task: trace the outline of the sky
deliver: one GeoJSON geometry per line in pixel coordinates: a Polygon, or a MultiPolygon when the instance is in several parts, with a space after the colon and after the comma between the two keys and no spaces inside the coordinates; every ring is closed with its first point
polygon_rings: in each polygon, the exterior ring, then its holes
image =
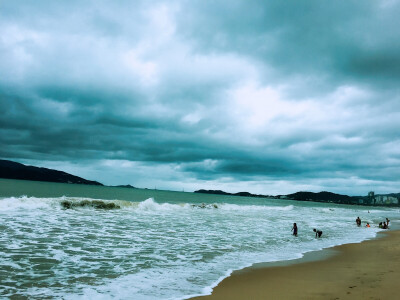
{"type": "Polygon", "coordinates": [[[233,192],[245,191],[268,195],[286,194],[298,191],[328,191],[352,195],[365,195],[370,191],[377,193],[400,192],[400,17],[400,0],[279,1],[210,1],[206,0],[130,1],[26,1],[0,0],[0,158],[61,170],[108,185],[130,184],[136,187],[192,191],[199,189],[217,189],[233,192]]]}

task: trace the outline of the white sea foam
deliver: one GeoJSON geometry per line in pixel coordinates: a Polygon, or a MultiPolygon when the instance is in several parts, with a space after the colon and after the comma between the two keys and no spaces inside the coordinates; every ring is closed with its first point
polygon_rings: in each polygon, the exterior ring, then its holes
{"type": "Polygon", "coordinates": [[[398,209],[376,209],[369,211],[354,207],[343,207],[309,203],[285,205],[283,201],[265,201],[264,205],[248,203],[244,205],[233,203],[160,203],[152,198],[139,202],[116,200],[107,200],[75,197],[39,198],[23,196],[0,199],[0,213],[2,234],[0,238],[0,278],[8,278],[0,287],[0,297],[10,297],[14,295],[21,295],[31,298],[51,297],[69,299],[95,298],[100,299],[181,299],[190,295],[208,294],[215,285],[233,270],[242,268],[258,262],[263,262],[295,259],[307,252],[346,243],[357,242],[374,237],[379,230],[376,225],[386,217],[396,219],[399,215],[398,209]],[[110,210],[99,210],[91,207],[85,208],[63,209],[61,203],[65,201],[75,202],[100,200],[118,205],[122,209],[110,210]],[[357,215],[374,226],[370,228],[354,226],[357,215]],[[299,226],[299,236],[295,239],[290,232],[293,221],[299,226]],[[323,233],[322,239],[315,239],[312,228],[322,229],[323,233]],[[37,278],[38,287],[30,288],[32,278],[37,278]]]}
{"type": "MultiPolygon", "coordinates": [[[[108,200],[79,197],[67,197],[65,196],[57,198],[42,198],[22,196],[23,197],[12,197],[0,199],[0,211],[23,209],[31,210],[38,209],[50,209],[59,208],[61,203],[67,201],[73,203],[78,203],[84,201],[92,202],[97,201],[101,201],[105,203],[113,203],[117,205],[122,209],[128,209],[142,211],[169,211],[196,208],[216,208],[227,211],[251,211],[255,210],[272,211],[288,211],[293,210],[294,205],[280,206],[241,205],[225,203],[212,203],[206,204],[202,203],[194,204],[183,203],[179,204],[161,203],[157,203],[152,197],[141,202],[137,202],[122,200],[108,200]]],[[[81,207],[74,207],[74,209],[78,209],[81,207]]],[[[89,206],[83,208],[90,208],[89,206]]]]}
{"type": "Polygon", "coordinates": [[[165,203],[161,204],[156,203],[153,198],[150,198],[138,204],[138,209],[142,211],[168,211],[177,210],[185,208],[186,207],[182,205],[165,203]]]}
{"type": "MultiPolygon", "coordinates": [[[[91,202],[100,201],[106,203],[113,203],[121,207],[126,209],[133,208],[137,208],[139,203],[121,200],[108,200],[98,199],[79,197],[65,197],[65,196],[57,198],[42,198],[22,196],[23,197],[9,197],[0,199],[0,211],[21,210],[51,209],[62,208],[61,203],[63,202],[78,203],[84,201],[91,202]]],[[[79,207],[73,207],[77,209],[79,207]]],[[[84,208],[90,208],[89,206],[84,208]]]]}
{"type": "Polygon", "coordinates": [[[47,208],[51,207],[53,202],[54,202],[54,199],[44,198],[39,198],[23,196],[21,197],[12,197],[0,199],[0,211],[16,210],[21,209],[40,209],[47,208]]]}

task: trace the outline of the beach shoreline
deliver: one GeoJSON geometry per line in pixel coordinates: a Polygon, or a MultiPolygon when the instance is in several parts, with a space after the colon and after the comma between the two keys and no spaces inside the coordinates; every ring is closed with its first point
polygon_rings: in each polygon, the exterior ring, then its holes
{"type": "Polygon", "coordinates": [[[390,230],[379,232],[376,238],[364,241],[360,243],[346,244],[307,253],[302,258],[288,261],[256,264],[250,267],[235,271],[228,277],[222,280],[213,290],[211,295],[188,298],[193,300],[234,299],[381,299],[385,297],[392,297],[397,295],[397,280],[394,274],[400,272],[400,231],[396,226],[390,230]]]}
{"type": "MultiPolygon", "coordinates": [[[[219,283],[224,284],[232,274],[274,267],[315,262],[336,254],[334,246],[349,243],[356,243],[375,238],[380,230],[377,225],[382,219],[391,218],[391,231],[399,224],[399,209],[383,208],[368,209],[326,204],[288,202],[284,200],[269,200],[249,199],[239,202],[231,197],[219,202],[212,196],[159,191],[152,191],[154,198],[150,198],[147,190],[47,183],[20,182],[14,181],[7,191],[15,195],[31,190],[34,195],[5,197],[0,199],[0,215],[3,220],[0,253],[1,277],[5,278],[0,289],[0,297],[72,298],[159,299],[183,299],[210,294],[219,283]],[[97,200],[115,204],[120,209],[106,210],[85,204],[98,204],[97,200]],[[357,227],[354,221],[357,215],[371,224],[372,228],[357,227]],[[294,219],[300,226],[299,236],[294,237],[290,231],[294,219]],[[312,230],[316,227],[324,231],[322,238],[316,238],[312,230]],[[197,203],[205,203],[209,208],[198,207],[197,203]],[[218,204],[218,210],[212,207],[213,202],[218,204]],[[66,209],[65,203],[70,204],[72,209],[66,209]]],[[[238,298],[253,298],[250,291],[238,298]]]]}

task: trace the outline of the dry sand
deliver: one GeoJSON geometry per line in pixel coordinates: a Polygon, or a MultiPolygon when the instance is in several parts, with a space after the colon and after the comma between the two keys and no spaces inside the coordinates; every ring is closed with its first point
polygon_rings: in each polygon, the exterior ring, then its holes
{"type": "Polygon", "coordinates": [[[259,268],[249,268],[235,272],[218,285],[210,296],[192,298],[197,300],[220,299],[228,300],[243,299],[380,299],[400,299],[400,284],[399,280],[400,270],[400,231],[386,231],[377,239],[366,241],[362,243],[344,245],[333,248],[337,254],[321,261],[306,262],[287,266],[259,268]]]}

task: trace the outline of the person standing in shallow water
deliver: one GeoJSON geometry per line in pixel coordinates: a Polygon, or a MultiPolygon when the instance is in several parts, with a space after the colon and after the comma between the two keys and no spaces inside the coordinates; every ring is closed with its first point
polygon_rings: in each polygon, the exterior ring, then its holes
{"type": "Polygon", "coordinates": [[[315,233],[315,237],[318,238],[316,237],[320,238],[322,234],[322,231],[320,230],[318,230],[314,228],[313,230],[315,233]]]}
{"type": "Polygon", "coordinates": [[[292,232],[293,230],[293,235],[297,237],[298,230],[297,225],[295,222],[293,225],[292,232]]]}
{"type": "Polygon", "coordinates": [[[361,219],[358,217],[357,216],[356,222],[357,226],[361,226],[361,219]]]}

